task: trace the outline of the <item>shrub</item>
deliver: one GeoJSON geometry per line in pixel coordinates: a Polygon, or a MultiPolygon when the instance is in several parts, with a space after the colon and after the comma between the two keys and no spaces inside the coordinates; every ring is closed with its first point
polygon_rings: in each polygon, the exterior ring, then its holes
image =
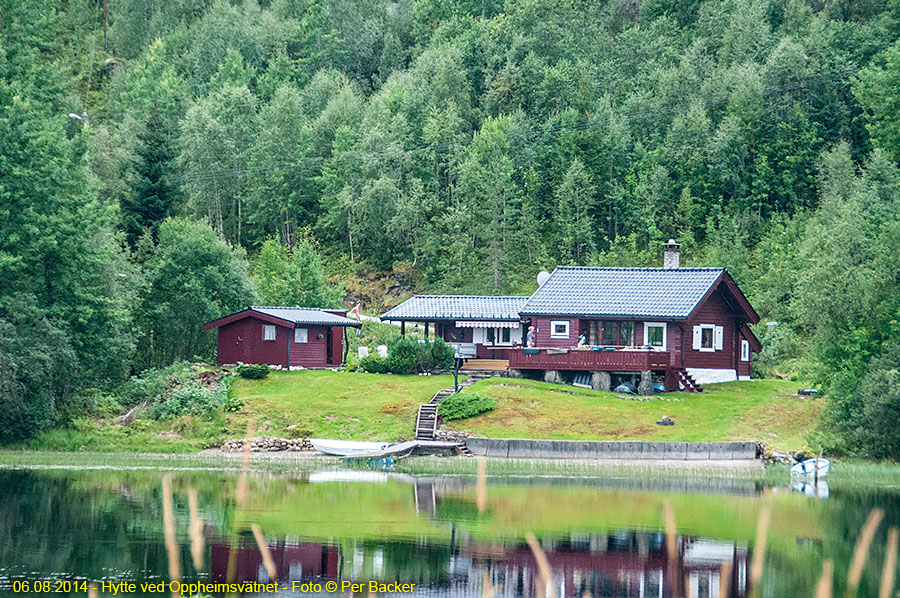
{"type": "Polygon", "coordinates": [[[269,375],[269,367],[264,364],[245,364],[238,366],[237,371],[238,375],[246,379],[263,379],[269,375]]]}
{"type": "Polygon", "coordinates": [[[388,370],[394,374],[409,374],[416,373],[419,369],[421,365],[420,352],[420,344],[412,338],[406,337],[401,337],[392,342],[389,348],[387,362],[388,370]]]}
{"type": "Polygon", "coordinates": [[[243,401],[239,398],[230,393],[226,393],[226,395],[222,403],[222,407],[225,412],[236,412],[240,410],[244,405],[243,401]]]}
{"type": "Polygon", "coordinates": [[[224,391],[215,391],[200,386],[194,382],[190,382],[174,389],[168,397],[160,397],[147,411],[148,418],[159,419],[187,414],[199,415],[216,409],[222,405],[224,391]]]}
{"type": "Polygon", "coordinates": [[[496,402],[493,398],[483,395],[471,393],[455,393],[442,401],[437,412],[447,421],[463,419],[469,418],[492,410],[496,408],[496,402]]]}
{"type": "Polygon", "coordinates": [[[455,354],[452,346],[447,343],[442,339],[438,338],[430,345],[431,365],[430,369],[439,369],[448,370],[453,368],[454,364],[454,358],[455,354]]]}
{"type": "Polygon", "coordinates": [[[359,366],[368,373],[386,373],[388,370],[388,360],[377,355],[370,355],[361,359],[359,366]]]}

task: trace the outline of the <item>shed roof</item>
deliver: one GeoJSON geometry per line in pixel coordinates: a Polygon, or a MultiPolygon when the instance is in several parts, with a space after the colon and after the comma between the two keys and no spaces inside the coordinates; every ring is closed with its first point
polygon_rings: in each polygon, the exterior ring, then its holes
{"type": "Polygon", "coordinates": [[[524,296],[484,296],[450,295],[416,295],[380,316],[382,320],[458,320],[481,321],[520,321],[519,312],[529,298],[524,296]]]}
{"type": "Polygon", "coordinates": [[[748,320],[756,322],[758,318],[724,268],[621,268],[560,266],[556,268],[546,282],[534,293],[521,310],[522,315],[576,315],[602,317],[624,317],[678,319],[686,319],[716,286],[722,280],[727,280],[729,292],[734,295],[743,310],[747,312],[748,320]]]}
{"type": "Polygon", "coordinates": [[[247,317],[254,316],[269,322],[285,325],[310,325],[360,327],[361,322],[332,313],[340,310],[328,310],[317,308],[301,307],[251,306],[247,309],[204,324],[204,329],[208,330],[247,317]]]}

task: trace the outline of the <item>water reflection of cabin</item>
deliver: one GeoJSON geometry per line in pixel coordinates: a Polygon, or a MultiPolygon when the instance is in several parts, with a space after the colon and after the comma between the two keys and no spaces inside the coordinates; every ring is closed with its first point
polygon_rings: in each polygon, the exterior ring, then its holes
{"type": "MultiPolygon", "coordinates": [[[[374,541],[344,542],[345,550],[338,545],[325,542],[270,542],[268,546],[280,581],[303,581],[337,579],[396,581],[417,583],[416,595],[457,597],[483,595],[481,571],[487,571],[498,598],[541,595],[537,587],[539,575],[533,553],[526,544],[518,542],[481,542],[465,538],[454,545],[424,542],[374,541]]],[[[748,586],[747,573],[750,554],[746,547],[727,542],[681,536],[677,537],[678,554],[667,555],[664,535],[656,532],[622,530],[608,534],[576,535],[560,538],[544,538],[540,540],[553,574],[553,582],[560,596],[618,596],[715,598],[719,596],[723,562],[729,566],[728,595],[738,598],[747,595],[748,586]]],[[[211,576],[213,581],[227,581],[230,561],[235,582],[269,581],[259,550],[254,544],[235,547],[214,543],[211,547],[211,576]]]]}
{"type": "Polygon", "coordinates": [[[671,240],[667,245],[663,268],[557,267],[531,297],[415,296],[384,314],[382,320],[426,323],[448,342],[475,343],[479,359],[507,359],[510,375],[541,377],[548,381],[576,381],[599,390],[609,390],[622,381],[633,382],[644,395],[655,389],[699,391],[702,384],[750,378],[753,353],[761,351],[761,344],[749,327],[761,319],[725,268],[679,268],[678,245],[671,240]],[[524,331],[535,326],[536,347],[525,347],[524,331]]]}

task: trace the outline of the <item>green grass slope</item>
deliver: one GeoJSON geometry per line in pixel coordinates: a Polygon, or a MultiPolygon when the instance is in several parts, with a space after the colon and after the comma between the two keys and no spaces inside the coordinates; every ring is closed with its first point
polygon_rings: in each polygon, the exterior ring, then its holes
{"type": "Polygon", "coordinates": [[[220,410],[202,416],[188,415],[158,420],[138,417],[131,425],[117,425],[110,419],[83,418],[75,421],[68,427],[49,430],[19,446],[9,447],[59,451],[79,451],[194,452],[204,448],[220,446],[226,439],[244,437],[248,423],[252,423],[257,435],[293,437],[320,437],[351,440],[375,440],[392,441],[413,436],[417,405],[428,401],[436,392],[453,385],[453,376],[402,376],[304,370],[289,372],[272,371],[264,380],[235,379],[230,392],[244,403],[238,412],[224,413],[220,410]]]}
{"type": "Polygon", "coordinates": [[[616,393],[607,393],[522,379],[492,378],[474,384],[469,391],[494,397],[498,407],[493,411],[473,418],[447,423],[446,429],[464,430],[481,437],[592,440],[658,440],[705,441],[760,440],[778,450],[797,449],[807,445],[804,438],[815,422],[825,402],[795,395],[799,383],[773,380],[759,380],[706,385],[703,393],[662,393],[655,400],[641,401],[623,399],[616,393]],[[675,426],[659,426],[654,422],[666,414],[675,421],[675,426]]]}

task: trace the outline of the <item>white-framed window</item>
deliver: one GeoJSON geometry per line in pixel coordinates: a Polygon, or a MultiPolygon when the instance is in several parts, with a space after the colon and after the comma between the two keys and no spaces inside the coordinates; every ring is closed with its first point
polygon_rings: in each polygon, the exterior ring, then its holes
{"type": "Polygon", "coordinates": [[[722,350],[723,346],[724,327],[713,324],[700,324],[694,326],[692,330],[693,335],[692,340],[692,348],[697,351],[706,352],[712,352],[722,350]]]}
{"type": "Polygon", "coordinates": [[[748,340],[741,340],[741,355],[740,360],[746,362],[750,360],[750,346],[748,340]]]}
{"type": "Polygon", "coordinates": [[[667,327],[666,323],[644,322],[644,344],[660,350],[666,350],[667,336],[667,327]]]}
{"type": "Polygon", "coordinates": [[[550,321],[550,328],[551,332],[550,334],[551,338],[569,338],[569,325],[570,323],[567,319],[562,321],[550,321]]]}
{"type": "Polygon", "coordinates": [[[268,341],[272,341],[276,340],[276,325],[263,325],[263,340],[268,341]]]}
{"type": "Polygon", "coordinates": [[[294,343],[308,343],[308,328],[294,328],[294,343]]]}

